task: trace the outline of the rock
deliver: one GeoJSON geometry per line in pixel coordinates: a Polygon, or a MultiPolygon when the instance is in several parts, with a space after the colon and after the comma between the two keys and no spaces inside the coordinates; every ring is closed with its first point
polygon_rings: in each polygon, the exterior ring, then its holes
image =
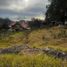
{"type": "Polygon", "coordinates": [[[13,46],[8,48],[0,49],[0,54],[11,53],[19,53],[21,50],[29,48],[28,46],[21,45],[19,46],[13,46]]]}
{"type": "Polygon", "coordinates": [[[67,58],[67,54],[64,52],[58,52],[57,55],[58,58],[67,58]]]}
{"type": "Polygon", "coordinates": [[[57,58],[67,58],[67,53],[60,51],[55,50],[51,48],[45,48],[41,50],[43,51],[43,52],[49,55],[51,55],[57,58]]]}
{"type": "Polygon", "coordinates": [[[31,48],[26,45],[20,45],[18,46],[13,46],[8,48],[0,49],[0,54],[4,54],[13,53],[17,54],[21,52],[22,50],[22,53],[25,52],[23,53],[34,54],[42,52],[46,54],[51,55],[57,58],[63,58],[67,59],[67,53],[62,51],[58,51],[52,48],[31,48]]]}

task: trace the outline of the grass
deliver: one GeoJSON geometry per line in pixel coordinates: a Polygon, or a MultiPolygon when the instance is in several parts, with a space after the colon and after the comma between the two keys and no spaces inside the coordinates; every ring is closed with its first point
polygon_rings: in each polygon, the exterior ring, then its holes
{"type": "Polygon", "coordinates": [[[7,55],[0,55],[0,67],[67,67],[67,63],[66,60],[61,61],[63,60],[56,58],[54,58],[54,57],[43,54],[35,55],[37,56],[33,55],[32,56],[30,55],[9,55],[5,54],[7,55]]]}
{"type": "Polygon", "coordinates": [[[34,30],[30,32],[31,31],[18,32],[14,32],[10,33],[12,32],[6,32],[8,33],[3,35],[3,33],[0,38],[0,48],[4,48],[15,45],[19,45],[28,43],[30,47],[31,47],[35,48],[33,47],[37,48],[50,47],[51,47],[63,50],[63,51],[67,51],[67,29],[63,28],[55,27],[51,28],[46,29],[46,28],[44,29],[40,29],[34,30]]]}
{"type": "MultiPolygon", "coordinates": [[[[63,28],[55,27],[48,29],[39,29],[31,31],[17,32],[12,32],[5,34],[1,34],[0,37],[0,48],[4,48],[15,45],[19,45],[23,44],[28,43],[28,46],[35,48],[43,48],[48,47],[53,48],[60,51],[66,51],[67,53],[67,29],[63,28]]],[[[31,55],[33,54],[29,55],[31,54],[24,54],[26,55],[20,54],[22,55],[10,54],[0,55],[0,67],[67,67],[67,60],[57,59],[59,58],[54,58],[53,56],[49,56],[45,54],[44,54],[40,53],[42,54],[37,54],[31,55]]]]}
{"type": "Polygon", "coordinates": [[[66,48],[67,46],[67,29],[55,27],[48,29],[41,29],[35,30],[29,34],[29,42],[30,46],[34,47],[38,47],[39,48],[49,46],[47,47],[51,46],[60,47],[66,48]]]}
{"type": "Polygon", "coordinates": [[[11,32],[9,35],[9,33],[2,35],[1,34],[0,41],[0,48],[7,47],[14,45],[24,44],[23,43],[24,36],[24,32],[11,32]]]}

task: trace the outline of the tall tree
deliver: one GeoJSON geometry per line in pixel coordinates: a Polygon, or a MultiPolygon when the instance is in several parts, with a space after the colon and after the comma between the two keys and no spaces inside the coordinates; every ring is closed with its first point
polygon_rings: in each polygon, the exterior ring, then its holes
{"type": "Polygon", "coordinates": [[[63,24],[65,23],[65,20],[67,20],[67,0],[50,0],[51,2],[51,3],[46,13],[46,18],[50,19],[50,21],[60,21],[62,25],[63,24]]]}

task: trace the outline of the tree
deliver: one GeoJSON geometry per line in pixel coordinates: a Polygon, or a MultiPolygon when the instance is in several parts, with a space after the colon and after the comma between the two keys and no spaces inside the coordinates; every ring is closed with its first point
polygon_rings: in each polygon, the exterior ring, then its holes
{"type": "Polygon", "coordinates": [[[0,18],[0,30],[5,29],[5,30],[9,28],[8,26],[10,23],[12,21],[7,18],[6,19],[0,18]]]}
{"type": "Polygon", "coordinates": [[[67,20],[67,0],[50,0],[51,2],[51,3],[46,13],[46,19],[47,17],[50,21],[54,21],[58,22],[58,21],[62,23],[59,23],[64,25],[65,24],[65,20],[67,20]]]}

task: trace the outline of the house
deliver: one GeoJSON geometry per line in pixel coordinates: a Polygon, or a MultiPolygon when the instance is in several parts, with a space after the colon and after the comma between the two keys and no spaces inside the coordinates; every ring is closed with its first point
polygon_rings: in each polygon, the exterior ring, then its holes
{"type": "Polygon", "coordinates": [[[30,29],[28,21],[26,21],[22,20],[18,22],[12,21],[9,25],[9,30],[11,31],[15,31],[13,30],[18,31],[25,29],[29,30],[30,29]]]}
{"type": "Polygon", "coordinates": [[[20,23],[20,26],[24,29],[25,29],[29,30],[30,28],[28,21],[21,20],[19,23],[20,23]]]}

